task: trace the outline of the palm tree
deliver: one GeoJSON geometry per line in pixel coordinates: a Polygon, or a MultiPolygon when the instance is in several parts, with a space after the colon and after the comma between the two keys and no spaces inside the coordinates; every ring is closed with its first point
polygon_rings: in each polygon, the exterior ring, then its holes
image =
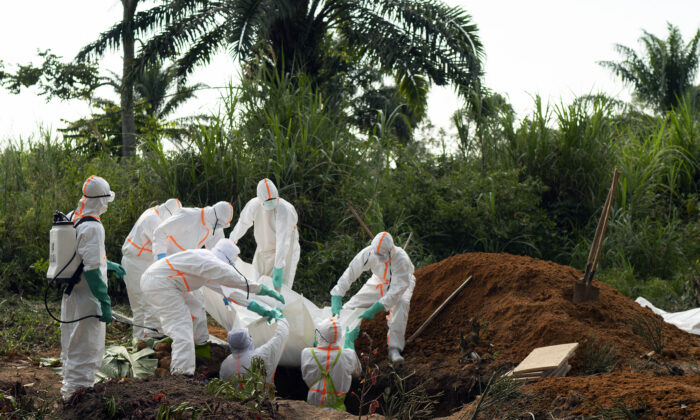
{"type": "Polygon", "coordinates": [[[644,35],[639,39],[645,50],[641,56],[631,48],[617,43],[615,48],[624,58],[622,62],[604,61],[598,63],[610,69],[624,82],[630,84],[634,87],[636,98],[642,102],[649,105],[659,112],[665,112],[678,105],[679,101],[693,85],[699,62],[698,42],[700,41],[700,28],[690,41],[684,45],[682,37],[678,28],[668,23],[668,36],[666,40],[661,39],[647,31],[643,31],[644,35]]]}
{"type": "MultiPolygon", "coordinates": [[[[449,7],[438,0],[177,0],[167,2],[135,15],[129,29],[137,34],[157,33],[141,51],[142,63],[177,56],[178,77],[186,77],[197,66],[208,62],[218,50],[227,49],[246,66],[256,62],[270,63],[287,74],[293,69],[305,72],[315,83],[324,77],[328,47],[332,45],[357,62],[371,63],[394,76],[401,75],[410,82],[422,74],[438,85],[454,84],[461,89],[469,87],[481,74],[482,47],[476,26],[469,15],[459,7],[449,7]]],[[[117,45],[126,28],[125,21],[115,25],[83,50],[80,54],[100,53],[108,47],[117,45]]]]}
{"type": "Polygon", "coordinates": [[[155,62],[148,65],[140,70],[134,80],[134,85],[135,95],[137,100],[144,100],[149,106],[148,113],[160,120],[164,119],[182,104],[196,95],[196,91],[206,87],[206,84],[199,83],[192,85],[186,85],[180,80],[176,78],[176,69],[173,64],[164,69],[160,62],[155,62]]]}
{"type": "Polygon", "coordinates": [[[123,47],[123,64],[120,96],[122,146],[121,151],[123,156],[131,155],[135,152],[136,144],[136,127],[134,111],[134,102],[135,50],[135,35],[138,28],[134,19],[136,10],[139,0],[121,0],[123,8],[123,15],[122,20],[101,37],[99,42],[89,44],[80,51],[76,57],[76,61],[84,61],[102,56],[107,49],[123,47]],[[106,38],[102,38],[106,34],[110,35],[106,38]]]}

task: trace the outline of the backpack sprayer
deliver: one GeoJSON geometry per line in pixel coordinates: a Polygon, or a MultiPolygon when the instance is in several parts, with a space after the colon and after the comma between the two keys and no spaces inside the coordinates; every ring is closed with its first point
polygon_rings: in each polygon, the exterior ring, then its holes
{"type": "MultiPolygon", "coordinates": [[[[55,320],[60,323],[74,323],[89,318],[98,318],[102,315],[89,315],[70,321],[62,320],[53,315],[48,306],[48,292],[51,285],[55,284],[59,287],[65,284],[64,294],[70,295],[75,285],[79,282],[84,266],[81,258],[77,253],[77,235],[76,230],[79,225],[86,222],[95,222],[100,223],[98,219],[88,216],[84,216],[74,225],[70,218],[59,211],[55,211],[53,218],[53,223],[50,232],[50,249],[49,268],[47,272],[47,279],[48,283],[44,295],[44,302],[47,313],[55,320]]],[[[134,324],[126,321],[115,319],[116,322],[159,332],[157,329],[134,324]]]]}

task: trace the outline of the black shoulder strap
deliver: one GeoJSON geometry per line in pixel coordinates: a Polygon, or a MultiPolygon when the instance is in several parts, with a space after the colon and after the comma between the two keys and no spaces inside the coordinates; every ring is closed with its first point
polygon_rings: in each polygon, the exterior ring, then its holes
{"type": "Polygon", "coordinates": [[[90,216],[83,216],[78,222],[74,224],[74,228],[76,228],[81,224],[85,222],[94,222],[101,223],[99,220],[94,217],[90,216]]]}

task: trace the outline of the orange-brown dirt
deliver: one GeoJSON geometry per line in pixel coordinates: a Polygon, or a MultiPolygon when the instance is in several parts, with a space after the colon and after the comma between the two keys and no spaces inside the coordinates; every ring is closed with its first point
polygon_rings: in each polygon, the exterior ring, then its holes
{"type": "Polygon", "coordinates": [[[634,372],[627,369],[609,374],[580,377],[556,378],[546,379],[530,386],[525,390],[540,397],[533,404],[533,411],[545,412],[550,411],[556,418],[558,414],[578,416],[589,416],[602,413],[599,407],[608,408],[624,406],[632,411],[636,410],[650,417],[683,419],[700,418],[700,376],[693,374],[681,376],[657,376],[649,372],[634,372]]]}
{"type": "MultiPolygon", "coordinates": [[[[445,415],[460,402],[471,401],[495,370],[505,370],[513,367],[537,347],[573,342],[578,342],[580,346],[571,361],[573,369],[569,376],[582,374],[584,344],[595,337],[616,347],[619,366],[629,366],[628,362],[650,351],[640,337],[631,332],[630,321],[632,316],[642,314],[657,318],[649,309],[643,308],[608,285],[595,281],[594,285],[600,288],[599,301],[574,304],[572,300],[574,284],[583,274],[574,268],[532,258],[507,254],[471,253],[454,256],[416,271],[416,286],[413,294],[406,335],[407,339],[468,276],[473,276],[469,283],[414,342],[407,344],[403,353],[407,361],[399,365],[399,371],[407,373],[416,371],[421,382],[431,392],[442,390],[446,392],[441,399],[438,414],[445,415]],[[460,346],[460,336],[468,337],[471,330],[470,320],[475,318],[482,324],[479,343],[460,346]],[[468,361],[464,358],[472,349],[485,359],[477,362],[468,361]]],[[[663,330],[666,346],[663,355],[670,362],[700,358],[700,339],[664,322],[663,330]]],[[[382,312],[371,322],[362,324],[363,331],[368,333],[381,358],[386,356],[386,322],[382,312]]],[[[368,341],[361,335],[357,348],[362,352],[368,352],[368,341]]]]}

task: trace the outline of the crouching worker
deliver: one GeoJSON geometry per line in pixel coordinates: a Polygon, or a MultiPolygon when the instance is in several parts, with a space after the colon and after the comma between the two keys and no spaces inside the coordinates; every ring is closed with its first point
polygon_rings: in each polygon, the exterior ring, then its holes
{"type": "Polygon", "coordinates": [[[320,323],[316,331],[317,335],[317,344],[312,348],[305,348],[301,354],[301,366],[303,379],[309,388],[307,402],[313,405],[335,409],[341,411],[345,411],[344,399],[352,384],[352,376],[360,373],[360,363],[354,349],[354,343],[359,333],[359,326],[351,331],[346,331],[342,348],[338,343],[342,329],[340,322],[335,318],[329,318],[320,323]]]}
{"type": "Polygon", "coordinates": [[[231,241],[223,240],[217,243],[213,250],[201,249],[186,250],[163,258],[153,263],[143,274],[141,284],[144,294],[159,316],[163,332],[173,340],[172,347],[171,373],[193,375],[195,370],[195,349],[193,325],[191,311],[198,309],[199,301],[191,298],[191,292],[206,286],[220,293],[220,286],[242,289],[246,292],[270,296],[284,303],[284,300],[280,294],[262,284],[256,283],[248,283],[232,266],[240,251],[231,241]]]}
{"type": "Polygon", "coordinates": [[[93,386],[96,373],[101,365],[104,353],[106,324],[112,321],[111,301],[107,291],[107,276],[108,268],[122,278],[125,273],[121,266],[106,259],[105,244],[105,232],[99,217],[107,211],[108,203],[113,201],[115,195],[108,184],[102,177],[92,176],[84,182],[82,189],[82,197],[75,211],[68,214],[76,231],[77,255],[82,261],[83,270],[80,279],[70,294],[63,294],[61,305],[61,320],[71,321],[83,318],[79,322],[61,323],[61,356],[63,368],[63,376],[61,394],[65,402],[80,388],[93,386]]]}
{"type": "MultiPolygon", "coordinates": [[[[289,336],[289,324],[287,320],[278,316],[276,324],[276,330],[274,336],[259,348],[255,348],[252,338],[249,333],[247,328],[236,328],[231,330],[227,336],[229,345],[232,353],[222,362],[219,375],[221,379],[227,380],[234,379],[234,380],[246,375],[251,366],[252,359],[259,358],[263,361],[266,374],[266,384],[273,383],[274,375],[277,366],[280,360],[289,336]]],[[[270,320],[274,318],[273,312],[279,314],[278,310],[272,310],[270,320]]]]}
{"type": "Polygon", "coordinates": [[[415,286],[414,267],[405,251],[399,247],[395,247],[391,235],[386,232],[380,232],[373,240],[370,246],[365,248],[355,256],[331,292],[332,314],[339,314],[342,307],[342,299],[349,289],[352,283],[359,278],[363,271],[371,270],[372,275],[359,291],[345,305],[345,309],[367,308],[359,317],[366,320],[372,320],[380,311],[388,311],[387,319],[388,329],[387,339],[389,359],[393,362],[400,362],[404,360],[400,353],[403,349],[405,344],[405,333],[408,317],[411,297],[415,286]]]}

